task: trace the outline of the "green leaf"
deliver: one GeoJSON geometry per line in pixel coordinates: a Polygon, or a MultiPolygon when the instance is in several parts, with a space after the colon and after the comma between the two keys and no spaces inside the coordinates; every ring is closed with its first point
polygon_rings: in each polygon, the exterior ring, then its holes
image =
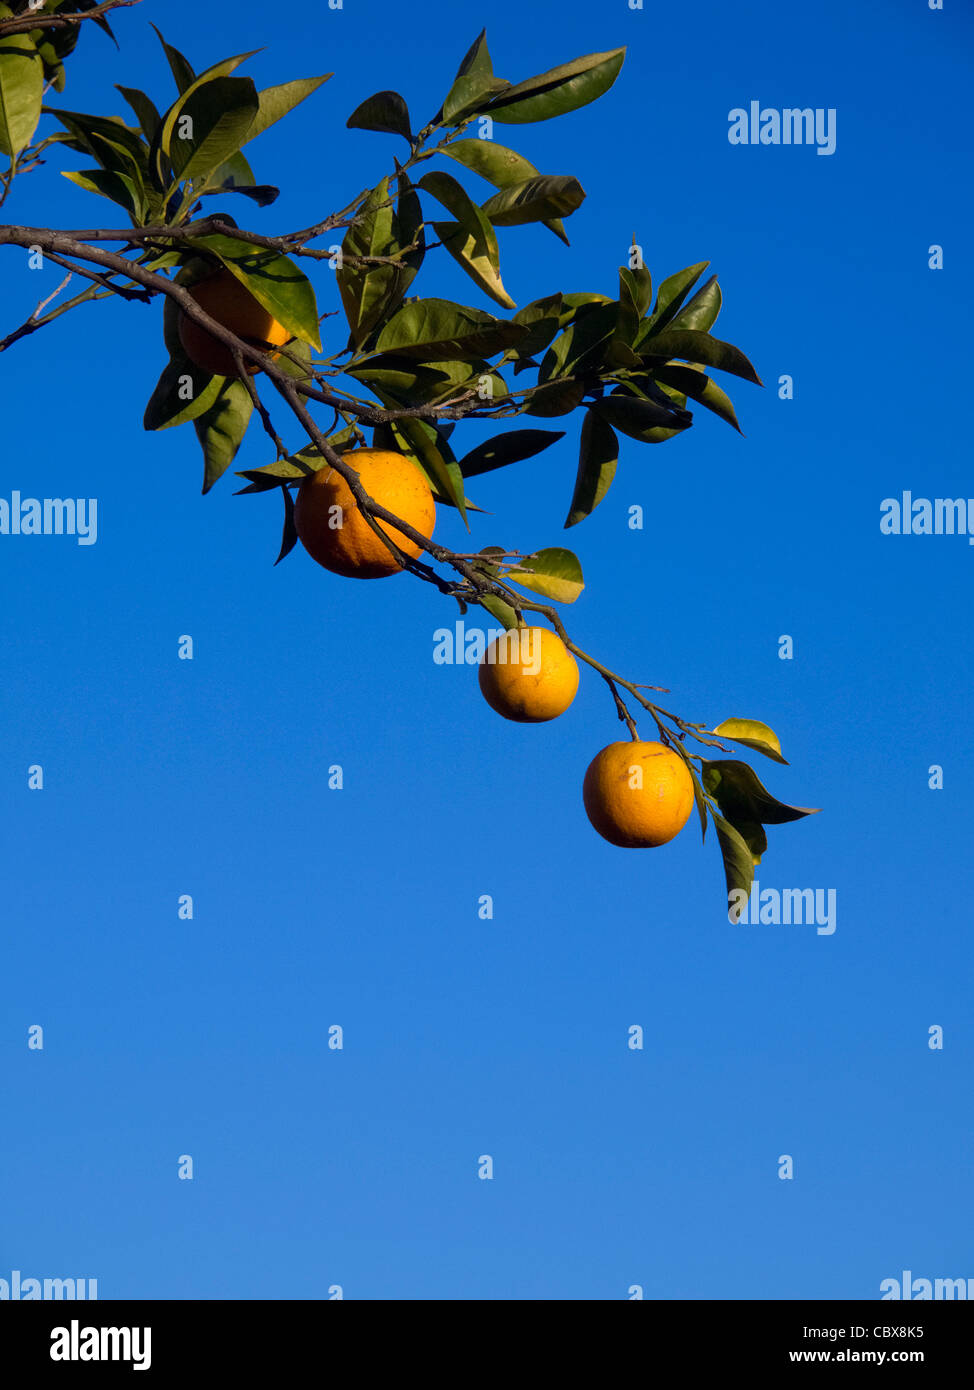
{"type": "Polygon", "coordinates": [[[671,319],[671,327],[676,328],[709,331],[719,315],[722,299],[716,275],[713,275],[671,319]]]}
{"type": "Polygon", "coordinates": [[[599,371],[605,364],[610,345],[617,336],[620,316],[620,305],[617,301],[584,304],[578,307],[572,320],[554,342],[543,360],[539,380],[547,380],[559,376],[599,371]]]}
{"type": "Polygon", "coordinates": [[[145,169],[147,159],[147,148],[138,131],[127,126],[120,118],[99,116],[50,107],[44,107],[45,112],[56,117],[65,127],[83,149],[92,155],[104,166],[110,150],[121,150],[135,168],[145,169]]]}
{"type": "Polygon", "coordinates": [[[529,430],[508,431],[478,445],[460,460],[460,468],[464,478],[476,476],[534,456],[565,436],[563,431],[529,430]]]}
{"type": "Polygon", "coordinates": [[[399,249],[395,229],[395,215],[389,193],[389,180],[387,176],[372,190],[348,230],[342,244],[343,260],[337,274],[338,286],[349,327],[353,346],[360,347],[385,314],[397,281],[397,270],[391,266],[363,266],[355,263],[355,258],[393,255],[399,249]]]}
{"type": "Polygon", "coordinates": [[[462,60],[452,87],[443,105],[440,115],[446,124],[458,124],[467,115],[477,110],[484,99],[511,85],[507,81],[495,77],[486,41],[486,30],[482,31],[462,60]]]}
{"type": "Polygon", "coordinates": [[[456,179],[443,171],[432,171],[420,178],[418,186],[435,197],[457,219],[456,223],[433,223],[435,232],[447,250],[483,291],[505,308],[515,308],[514,303],[505,290],[499,272],[499,251],[496,235],[486,215],[472,200],[456,179]]]}
{"type": "Polygon", "coordinates": [[[448,126],[460,125],[467,117],[485,109],[491,98],[510,87],[509,82],[484,72],[472,72],[456,78],[443,104],[441,115],[443,123],[448,126]]]}
{"type": "Polygon", "coordinates": [[[186,109],[188,101],[212,81],[230,76],[240,65],[250,57],[255,55],[259,50],[251,50],[219,61],[194,78],[164,115],[161,135],[163,151],[170,155],[170,143],[177,126],[186,109]]]}
{"type": "Polygon", "coordinates": [[[688,267],[670,276],[662,282],[658,290],[656,303],[653,313],[644,325],[640,336],[642,340],[666,325],[677,313],[693,286],[709,265],[708,260],[688,267]]]}
{"type": "Polygon", "coordinates": [[[531,395],[525,398],[522,410],[524,414],[544,418],[551,418],[571,413],[578,407],[587,392],[584,382],[569,380],[555,380],[533,390],[531,395]]]}
{"type": "Polygon", "coordinates": [[[817,813],[819,808],[794,807],[777,801],[766,789],[748,764],[735,760],[704,760],[702,762],[702,780],[707,791],[717,802],[725,816],[734,823],[783,824],[817,813]]]}
{"type": "Polygon", "coordinates": [[[398,134],[412,143],[411,125],[408,107],[403,97],[397,91],[385,90],[374,94],[359,105],[346,122],[346,127],[398,134]]]}
{"type": "Polygon", "coordinates": [[[576,600],[584,587],[581,565],[574,553],[567,549],[558,547],[543,549],[526,558],[522,564],[506,572],[504,578],[558,602],[571,603],[576,600]]]}
{"type": "Polygon", "coordinates": [[[652,276],[644,265],[636,269],[625,266],[619,268],[620,284],[620,301],[625,301],[631,305],[640,319],[646,313],[652,298],[652,276]]]}
{"type": "MultiPolygon", "coordinates": [[[[467,139],[455,141],[437,151],[455,160],[499,189],[521,184],[531,179],[541,177],[539,171],[532,163],[517,152],[488,140],[467,139]]],[[[553,232],[567,245],[569,241],[559,218],[543,219],[543,225],[553,232]]]]}
{"type": "Polygon", "coordinates": [[[708,805],[703,787],[696,769],[690,759],[682,743],[678,739],[675,744],[680,750],[692,779],[695,804],[700,822],[702,835],[702,842],[705,843],[706,837],[708,810],[708,805]]]}
{"type": "Polygon", "coordinates": [[[768,845],[766,833],[762,824],[740,823],[735,828],[745,842],[752,856],[752,861],[755,866],[759,864],[763,855],[767,851],[768,845]]]}
{"type": "Polygon", "coordinates": [[[653,401],[619,393],[608,396],[592,403],[591,410],[612,426],[628,436],[645,442],[648,433],[658,428],[678,431],[688,428],[693,419],[688,412],[679,410],[675,405],[671,411],[653,401]]]}
{"type": "Polygon", "coordinates": [[[618,439],[612,427],[592,410],[587,410],[582,424],[578,470],[571,505],[564,525],[566,529],[584,520],[604,498],[615,476],[619,453],[618,439]]]}
{"type": "Polygon", "coordinates": [[[212,375],[191,363],[179,352],[166,366],[146,407],[143,423],[144,430],[153,431],[169,428],[197,418],[211,407],[219,394],[226,378],[212,375]]]}
{"type": "Polygon", "coordinates": [[[638,345],[644,360],[650,357],[677,358],[722,370],[759,385],[763,385],[753,366],[739,349],[702,331],[668,328],[638,345]]]}
{"type": "Polygon", "coordinates": [[[432,226],[435,234],[448,252],[481,290],[504,308],[513,309],[516,305],[504,287],[497,266],[496,248],[493,253],[484,230],[491,225],[484,219],[483,225],[475,230],[456,222],[434,222],[432,226]]]}
{"type": "Polygon", "coordinates": [[[30,144],[41,115],[43,99],[44,75],[43,63],[36,47],[27,34],[16,34],[0,42],[0,152],[12,159],[30,144]]]}
{"type": "Polygon", "coordinates": [[[457,73],[458,77],[470,74],[493,74],[493,67],[486,40],[486,29],[482,29],[480,33],[463,58],[457,73]]]}
{"type": "Polygon", "coordinates": [[[402,265],[395,269],[395,277],[384,312],[388,313],[401,302],[422,264],[425,253],[425,239],[422,209],[419,197],[411,186],[408,175],[400,171],[397,179],[399,195],[394,214],[393,227],[395,250],[402,265]],[[415,245],[415,250],[404,250],[415,245]]]}
{"type": "Polygon", "coordinates": [[[130,88],[115,83],[116,88],[121,94],[135,114],[141,129],[147,140],[151,142],[155,136],[161,125],[161,116],[150,98],[138,89],[130,88]]]}
{"type": "Polygon", "coordinates": [[[285,256],[218,233],[214,233],[188,241],[190,247],[211,252],[290,333],[320,351],[321,347],[318,324],[318,310],[312,286],[301,270],[285,256]]]}
{"type": "Polygon", "coordinates": [[[171,115],[166,118],[161,139],[162,150],[169,156],[175,178],[179,180],[204,179],[240,149],[259,109],[257,91],[252,79],[221,76],[194,85],[173,109],[178,113],[174,121],[171,115]],[[184,139],[180,133],[185,127],[193,133],[184,139]]]}
{"type": "Polygon", "coordinates": [[[124,208],[133,220],[137,221],[140,204],[140,194],[132,178],[125,174],[103,169],[92,169],[81,171],[61,171],[64,177],[83,189],[107,198],[124,208]]]}
{"type": "Polygon", "coordinates": [[[675,363],[669,363],[654,370],[653,375],[661,384],[673,387],[683,395],[703,405],[742,433],[730,398],[708,375],[695,366],[675,363]]]}
{"type": "Polygon", "coordinates": [[[750,847],[737,830],[725,819],[711,808],[711,812],[723,859],[728,897],[736,890],[740,890],[749,895],[753,881],[754,860],[750,847]]]}
{"type": "MultiPolygon", "coordinates": [[[[308,468],[291,458],[277,460],[271,464],[259,468],[238,471],[237,476],[248,479],[250,486],[239,490],[235,495],[241,495],[272,490],[281,486],[282,482],[301,482],[308,474],[308,468]]],[[[324,466],[320,456],[316,459],[319,465],[324,466]]]]}
{"type": "Polygon", "coordinates": [[[507,629],[512,629],[519,626],[518,614],[514,609],[500,598],[493,595],[480,595],[479,604],[507,629]]]}
{"type": "Polygon", "coordinates": [[[468,386],[475,390],[480,375],[489,375],[506,391],[502,379],[493,373],[486,362],[475,364],[460,360],[419,363],[414,359],[394,354],[376,354],[346,369],[346,374],[357,380],[381,387],[400,404],[409,405],[432,403],[453,395],[457,390],[468,386]]]}
{"type": "Polygon", "coordinates": [[[299,539],[295,524],[294,515],[295,506],[293,498],[285,485],[282,489],[284,500],[284,522],[281,547],[275,565],[279,564],[295,547],[299,539]]]}
{"type": "Polygon", "coordinates": [[[561,295],[562,303],[562,311],[560,317],[562,327],[566,326],[578,315],[580,310],[596,305],[613,303],[609,296],[593,292],[574,292],[561,295]]]}
{"type": "Polygon", "coordinates": [[[760,752],[777,762],[787,765],[787,760],[782,756],[780,743],[777,736],[771,728],[761,721],[753,719],[734,718],[723,721],[712,732],[717,736],[736,742],[760,752]]]}
{"type": "Polygon", "coordinates": [[[513,322],[528,328],[528,333],[516,347],[508,355],[518,359],[528,358],[548,347],[561,328],[560,317],[562,305],[562,295],[557,293],[526,305],[513,316],[513,322]]]}
{"type": "Polygon", "coordinates": [[[509,88],[491,102],[487,110],[495,122],[518,124],[546,120],[580,108],[601,96],[611,87],[624,61],[625,48],[587,55],[528,79],[509,88]]]}
{"type": "Polygon", "coordinates": [[[211,196],[226,192],[234,192],[242,194],[253,200],[259,206],[266,206],[274,202],[281,191],[273,186],[257,184],[252,170],[245,156],[238,150],[209,174],[204,187],[197,190],[200,197],[211,196]]]}
{"type": "Polygon", "coordinates": [[[426,360],[471,359],[478,360],[515,345],[525,337],[528,330],[519,324],[497,319],[485,312],[438,298],[409,300],[383,327],[376,345],[379,352],[393,352],[426,360]]]}
{"type": "Polygon", "coordinates": [[[482,205],[482,210],[493,224],[499,226],[514,226],[539,221],[550,221],[557,217],[569,215],[579,207],[586,196],[578,180],[570,176],[549,175],[533,178],[502,188],[482,205]]]}
{"type": "Polygon", "coordinates": [[[203,494],[207,493],[214,484],[233,462],[245,434],[253,409],[253,403],[245,384],[238,380],[224,379],[218,395],[208,410],[192,422],[204,454],[204,473],[203,494]]]}
{"type": "Polygon", "coordinates": [[[162,46],[178,89],[180,93],[185,92],[192,84],[195,79],[195,73],[188,61],[181,53],[166,42],[156,25],[152,24],[162,46]]]}
{"type": "Polygon", "coordinates": [[[333,72],[316,77],[296,80],[263,89],[258,93],[259,105],[257,113],[243,143],[248,143],[286,115],[332,77],[333,72]]]}

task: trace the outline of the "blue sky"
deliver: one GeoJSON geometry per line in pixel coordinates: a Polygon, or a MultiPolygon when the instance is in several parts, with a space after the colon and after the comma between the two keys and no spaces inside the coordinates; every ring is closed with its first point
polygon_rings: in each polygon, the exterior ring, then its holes
{"type": "MultiPolygon", "coordinates": [[[[584,767],[621,730],[605,685],[590,671],[564,717],[533,728],[504,722],[481,700],[474,668],[433,664],[433,634],[457,609],[416,579],[357,584],[324,573],[300,549],[277,569],[278,499],[235,496],[228,476],[204,499],[193,431],[142,432],[142,411],[164,361],[160,307],[105,303],[66,316],[2,356],[4,494],[98,497],[98,544],[0,535],[0,818],[5,906],[0,991],[6,1140],[0,1148],[0,1275],[97,1277],[101,1297],[294,1297],[525,1299],[718,1298],[877,1298],[887,1276],[974,1277],[971,1242],[970,637],[971,550],[965,537],[880,535],[883,498],[971,496],[967,409],[970,15],[916,0],[653,7],[496,3],[487,25],[496,70],[514,81],[586,52],[629,45],[621,78],[601,102],[554,122],[495,130],[546,172],[575,174],[588,192],[564,247],[539,226],[501,231],[503,279],[519,305],[558,289],[612,292],[634,230],[655,278],[709,258],[725,292],[716,332],[745,348],[767,386],[728,381],[746,439],[700,409],[688,434],[656,449],[626,441],[612,493],[583,526],[565,534],[580,422],[546,454],[476,481],[473,544],[574,547],[588,586],[565,620],[578,643],[627,676],[671,688],[666,704],[693,721],[758,716],[776,728],[791,766],[756,768],[774,794],[823,814],[770,830],[761,886],[835,889],[837,929],[728,925],[719,852],[692,824],[664,850],[623,852],[597,838],[580,805],[584,767]],[[837,150],[729,145],[728,112],[749,104],[836,108],[837,150]],[[45,790],[27,790],[27,767],[40,763],[45,790]],[[192,663],[175,657],[182,633],[196,642],[192,663]],[[928,270],[929,245],[944,246],[944,270],[928,270]],[[176,1178],[181,1154],[193,1155],[194,1180],[176,1178]],[[25,1045],[33,1024],[45,1028],[42,1053],[25,1045]]],[[[86,33],[59,105],[122,114],[116,81],[171,98],[150,18],[201,68],[232,52],[267,45],[247,69],[261,85],[334,70],[320,93],[251,148],[256,175],[284,189],[273,208],[226,204],[242,224],[271,232],[309,224],[388,171],[397,137],[344,129],[345,118],[372,90],[399,88],[419,121],[434,114],[482,18],[433,0],[404,25],[400,5],[303,6],[269,42],[266,5],[152,0],[116,19],[121,51],[86,33]]],[[[12,222],[97,226],[107,209],[56,175],[69,153],[21,181],[1,214],[12,222]]],[[[23,320],[63,272],[25,272],[20,250],[0,254],[1,334],[23,320]]],[[[430,256],[413,291],[491,308],[455,265],[430,256]]],[[[265,438],[253,427],[236,466],[271,462],[265,438]]],[[[441,508],[437,536],[470,549],[458,519],[441,508]]],[[[338,304],[329,270],[316,277],[322,311],[338,304]]]]}

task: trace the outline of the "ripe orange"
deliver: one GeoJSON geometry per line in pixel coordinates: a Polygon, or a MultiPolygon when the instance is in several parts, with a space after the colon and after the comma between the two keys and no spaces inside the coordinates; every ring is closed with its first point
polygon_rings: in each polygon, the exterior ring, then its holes
{"type": "Polygon", "coordinates": [[[693,783],[686,765],[680,755],[659,742],[628,741],[612,743],[598,753],[586,771],[583,787],[583,801],[589,820],[601,836],[616,846],[630,848],[658,847],[673,839],[686,824],[694,805],[693,783]]]}
{"type": "Polygon", "coordinates": [[[479,682],[482,693],[490,706],[507,719],[519,722],[542,722],[555,718],[566,710],[574,699],[579,683],[579,671],[575,659],[557,634],[544,627],[524,627],[508,631],[494,641],[486,651],[479,667],[479,682]]]}
{"type": "MultiPolygon", "coordinates": [[[[402,571],[399,563],[368,524],[358,507],[347,482],[327,464],[301,482],[295,505],[294,519],[298,537],[312,558],[328,570],[349,577],[368,579],[388,576],[402,571]]],[[[347,452],[342,456],[358,473],[365,491],[376,502],[429,538],[435,525],[435,503],[429,485],[420,470],[403,455],[386,450],[360,449],[347,452]]],[[[421,547],[395,528],[379,523],[383,531],[411,559],[421,555],[421,547]]]]}
{"type": "MultiPolygon", "coordinates": [[[[253,346],[266,350],[286,344],[292,336],[230,271],[225,268],[188,288],[188,292],[204,311],[223,326],[253,346]]],[[[195,365],[214,374],[233,377],[238,375],[230,349],[181,311],[178,320],[179,339],[186,355],[195,365]]],[[[247,372],[253,376],[259,369],[255,363],[246,362],[247,372]]]]}

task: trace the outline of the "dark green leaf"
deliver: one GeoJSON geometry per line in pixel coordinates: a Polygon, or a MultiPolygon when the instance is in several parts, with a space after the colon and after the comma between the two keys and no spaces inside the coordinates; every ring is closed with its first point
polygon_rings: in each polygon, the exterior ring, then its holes
{"type": "Polygon", "coordinates": [[[563,431],[528,430],[517,430],[503,433],[475,447],[460,462],[460,468],[464,478],[476,476],[534,456],[565,436],[563,431]]]}
{"type": "Polygon", "coordinates": [[[408,181],[401,175],[399,181],[400,197],[398,210],[393,208],[387,177],[371,192],[348,230],[342,246],[343,262],[338,272],[339,289],[349,326],[353,346],[360,347],[401,299],[416,273],[423,257],[422,217],[418,198],[407,186],[408,181]],[[356,257],[394,256],[400,261],[399,265],[356,265],[356,257]],[[417,240],[420,244],[416,250],[400,254],[417,240]]]}
{"type": "Polygon", "coordinates": [[[658,428],[678,431],[688,427],[693,420],[689,413],[674,407],[671,411],[653,401],[622,394],[613,394],[593,403],[591,409],[609,424],[631,437],[645,441],[648,432],[658,428]]]}
{"type": "Polygon", "coordinates": [[[147,150],[139,132],[129,127],[118,118],[104,117],[45,106],[45,112],[56,117],[78,142],[80,146],[103,164],[106,157],[106,147],[120,147],[136,167],[145,167],[147,150]]]}
{"type": "Polygon", "coordinates": [[[493,390],[507,391],[502,379],[492,371],[486,362],[474,363],[460,360],[419,363],[414,359],[394,354],[376,354],[346,369],[346,374],[373,386],[379,386],[403,405],[434,403],[464,389],[477,389],[481,376],[489,376],[495,384],[493,390]]]}
{"type": "Polygon", "coordinates": [[[124,208],[134,221],[138,221],[138,214],[140,206],[140,194],[132,178],[127,175],[104,169],[93,169],[80,171],[61,171],[63,176],[83,189],[107,198],[124,208]]]}
{"type": "Polygon", "coordinates": [[[496,122],[517,124],[546,120],[577,109],[595,100],[611,87],[624,61],[625,49],[587,55],[528,79],[509,88],[493,101],[487,109],[496,122]]]}
{"type": "Polygon", "coordinates": [[[723,859],[728,897],[738,889],[749,895],[753,881],[754,862],[752,853],[748,845],[737,830],[725,819],[711,808],[711,812],[723,859]]]}
{"type": "Polygon", "coordinates": [[[510,354],[519,359],[529,359],[533,354],[546,349],[560,330],[560,314],[562,306],[562,297],[559,292],[525,306],[513,316],[513,322],[528,328],[528,333],[510,354]]]}
{"type": "Polygon", "coordinates": [[[754,865],[759,864],[763,855],[767,851],[768,845],[766,833],[762,824],[740,823],[735,827],[745,842],[751,854],[754,865]]]}
{"type": "Polygon", "coordinates": [[[166,42],[158,28],[153,24],[152,26],[156,33],[162,46],[178,89],[180,93],[185,92],[192,84],[195,79],[195,73],[188,61],[181,53],[166,42]]]}
{"type": "Polygon", "coordinates": [[[210,408],[193,422],[204,456],[204,473],[203,494],[207,492],[232,463],[243,439],[253,410],[252,400],[245,384],[238,380],[224,380],[216,399],[210,408]]]}
{"type": "Polygon", "coordinates": [[[214,78],[193,88],[180,103],[179,115],[167,136],[168,118],[162,135],[162,146],[170,158],[174,176],[181,180],[204,179],[235,153],[244,141],[258,109],[257,91],[252,79],[226,76],[214,78]],[[192,131],[190,138],[182,138],[180,132],[184,127],[192,131]]]}
{"type": "MultiPolygon", "coordinates": [[[[467,139],[456,141],[443,147],[439,153],[449,156],[500,189],[523,183],[530,179],[540,177],[538,169],[528,160],[516,152],[489,140],[467,139]]],[[[569,241],[559,218],[543,219],[543,225],[555,233],[566,245],[569,241]]]]}
{"type": "Polygon", "coordinates": [[[523,413],[536,417],[551,418],[571,413],[578,407],[585,395],[586,389],[584,383],[570,380],[556,380],[535,389],[526,399],[523,408],[523,413]]]}
{"type": "Polygon", "coordinates": [[[703,760],[702,779],[707,792],[716,800],[725,816],[736,824],[741,823],[780,824],[796,820],[817,812],[818,808],[809,808],[790,806],[778,801],[768,792],[750,766],[740,760],[703,760]]]}
{"type": "Polygon", "coordinates": [[[378,350],[427,360],[480,359],[513,346],[524,338],[528,330],[519,324],[497,319],[485,312],[438,298],[410,300],[384,325],[376,345],[378,350]]]}
{"type": "Polygon", "coordinates": [[[411,143],[412,139],[410,118],[407,105],[403,97],[397,92],[390,90],[383,90],[373,95],[360,104],[345,123],[347,127],[397,134],[402,136],[411,143]]]}
{"type": "Polygon", "coordinates": [[[245,478],[249,481],[249,486],[238,491],[235,495],[241,495],[272,490],[281,486],[282,482],[298,482],[308,475],[308,468],[290,459],[278,459],[272,464],[258,468],[238,471],[237,476],[245,478]]]}
{"type": "Polygon", "coordinates": [[[722,370],[759,385],[763,384],[749,361],[739,349],[702,331],[668,328],[639,344],[639,349],[645,359],[651,356],[665,359],[678,358],[722,370]]]}
{"type": "Polygon", "coordinates": [[[673,387],[687,397],[700,403],[741,432],[733,405],[726,393],[705,373],[693,366],[686,366],[676,363],[668,363],[655,369],[653,374],[661,384],[673,387]]]}
{"type": "Polygon", "coordinates": [[[572,499],[568,515],[564,524],[566,529],[585,519],[603,499],[613,480],[617,467],[619,452],[618,440],[612,426],[588,409],[582,424],[578,470],[572,499]]]}
{"type": "Polygon", "coordinates": [[[664,327],[677,313],[693,286],[710,263],[706,261],[688,267],[670,276],[662,282],[658,290],[656,303],[653,313],[646,322],[641,333],[641,340],[645,340],[650,334],[664,327]]]}
{"type": "Polygon", "coordinates": [[[209,174],[204,187],[198,190],[199,196],[212,196],[227,192],[234,192],[246,196],[261,206],[266,206],[274,202],[281,191],[273,186],[257,184],[252,170],[245,156],[238,150],[209,174]]]}
{"type": "Polygon", "coordinates": [[[542,362],[540,380],[547,380],[558,376],[598,371],[605,363],[608,346],[617,335],[620,307],[616,300],[605,303],[592,303],[579,306],[572,320],[552,345],[542,362]]]}
{"type": "Polygon", "coordinates": [[[279,564],[294,548],[299,539],[294,520],[294,500],[286,486],[281,489],[284,500],[284,521],[281,548],[275,564],[279,564]]]}
{"type": "Polygon", "coordinates": [[[625,266],[619,268],[620,282],[620,300],[626,300],[634,309],[639,319],[646,313],[652,297],[652,277],[645,265],[635,269],[625,266]]]}
{"type": "Polygon", "coordinates": [[[690,329],[709,331],[719,314],[721,306],[721,294],[715,274],[687,301],[671,319],[670,324],[672,328],[690,329]]]}
{"type": "Polygon", "coordinates": [[[482,205],[482,210],[494,225],[501,226],[521,225],[538,221],[550,221],[557,217],[570,215],[584,202],[585,192],[575,177],[550,175],[533,178],[502,188],[482,205]]]}
{"type": "Polygon", "coordinates": [[[215,376],[195,366],[179,352],[165,367],[145,410],[143,426],[146,431],[156,431],[172,427],[194,419],[206,412],[214,403],[224,383],[224,378],[215,376]]]}
{"type": "Polygon", "coordinates": [[[117,88],[135,114],[143,133],[149,142],[153,139],[161,124],[161,117],[152,100],[144,93],[139,90],[115,84],[117,88]]]}

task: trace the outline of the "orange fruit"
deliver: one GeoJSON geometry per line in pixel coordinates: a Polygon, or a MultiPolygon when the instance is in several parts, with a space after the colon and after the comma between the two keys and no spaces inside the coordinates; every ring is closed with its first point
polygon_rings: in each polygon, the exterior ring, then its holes
{"type": "Polygon", "coordinates": [[[479,682],[482,693],[490,706],[507,719],[519,722],[542,722],[555,718],[566,710],[574,699],[579,683],[579,671],[574,657],[557,634],[545,627],[524,627],[510,630],[493,641],[485,653],[479,668],[479,682]]]}
{"type": "Polygon", "coordinates": [[[693,784],[688,768],[679,754],[659,742],[627,741],[612,743],[598,753],[586,771],[583,787],[583,801],[589,820],[601,836],[616,846],[630,848],[658,847],[673,839],[684,827],[694,806],[693,784]]]}
{"type": "MultiPolygon", "coordinates": [[[[290,341],[291,335],[230,271],[226,268],[186,289],[201,308],[222,326],[253,346],[266,350],[283,345],[290,341]]],[[[213,374],[234,377],[238,375],[230,349],[184,313],[180,312],[178,320],[178,332],[181,345],[188,358],[198,367],[213,374]]],[[[259,369],[255,363],[246,362],[247,372],[253,376],[259,369]]]]}
{"type": "MultiPolygon", "coordinates": [[[[327,464],[303,480],[295,502],[294,521],[299,539],[314,560],[328,570],[349,577],[368,579],[400,573],[402,567],[365,520],[344,477],[327,464]]],[[[435,525],[435,503],[429,485],[417,467],[403,455],[386,450],[360,449],[347,452],[342,457],[357,471],[365,491],[376,502],[429,538],[435,525]]],[[[422,554],[421,547],[395,528],[379,523],[384,533],[411,559],[422,554]]]]}

